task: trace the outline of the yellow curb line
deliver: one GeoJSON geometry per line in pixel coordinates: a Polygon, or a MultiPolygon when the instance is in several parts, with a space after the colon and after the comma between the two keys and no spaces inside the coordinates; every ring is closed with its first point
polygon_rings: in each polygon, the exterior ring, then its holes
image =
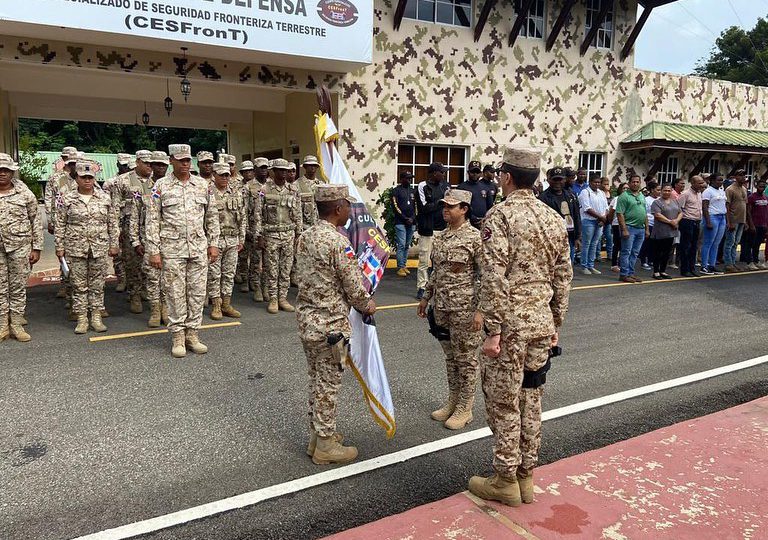
{"type": "MultiPolygon", "coordinates": [[[[768,270],[760,270],[756,271],[750,271],[727,274],[693,277],[682,277],[663,280],[656,280],[652,278],[646,279],[639,283],[632,283],[620,282],[572,287],[571,291],[597,289],[615,287],[641,285],[670,283],[682,281],[701,280],[715,278],[731,277],[747,275],[752,275],[764,273],[768,273],[768,270]]],[[[392,310],[397,309],[418,307],[419,303],[408,303],[404,304],[390,305],[376,307],[377,311],[392,310]]]]}
{"type": "MultiPolygon", "coordinates": [[[[109,335],[88,338],[90,342],[98,342],[137,337],[161,334],[168,333],[168,329],[161,329],[157,330],[153,330],[137,332],[109,335]]],[[[241,322],[227,322],[225,323],[218,323],[205,325],[201,325],[200,329],[209,329],[238,326],[242,324],[241,322]]]]}

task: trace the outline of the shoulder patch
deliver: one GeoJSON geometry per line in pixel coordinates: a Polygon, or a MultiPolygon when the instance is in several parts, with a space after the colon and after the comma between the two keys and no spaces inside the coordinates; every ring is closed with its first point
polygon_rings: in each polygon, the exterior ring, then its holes
{"type": "Polygon", "coordinates": [[[482,235],[482,241],[486,241],[490,239],[492,235],[491,229],[487,226],[483,228],[482,235]]]}

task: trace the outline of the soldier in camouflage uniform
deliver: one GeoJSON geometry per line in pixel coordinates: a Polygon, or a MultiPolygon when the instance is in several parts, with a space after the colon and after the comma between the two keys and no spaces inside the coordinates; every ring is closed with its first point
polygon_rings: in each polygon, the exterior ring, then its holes
{"type": "Polygon", "coordinates": [[[220,254],[218,259],[210,264],[208,270],[208,296],[212,302],[211,319],[220,320],[224,316],[238,318],[242,315],[231,304],[232,291],[234,283],[234,275],[236,271],[238,253],[243,250],[245,241],[247,214],[241,190],[231,185],[229,164],[217,163],[214,166],[214,186],[213,191],[215,204],[218,211],[220,227],[219,248],[220,254]]]}
{"type": "Polygon", "coordinates": [[[153,151],[150,164],[152,169],[152,180],[155,182],[166,175],[170,164],[167,153],[161,151],[153,151]]]}
{"type": "Polygon", "coordinates": [[[236,189],[241,190],[245,183],[243,177],[238,170],[237,165],[237,160],[234,155],[226,154],[226,162],[229,166],[230,170],[230,181],[236,189]]]}
{"type": "Polygon", "coordinates": [[[351,306],[367,314],[374,314],[376,307],[363,285],[361,273],[359,269],[348,240],[338,232],[337,227],[344,225],[349,218],[352,200],[346,186],[321,186],[315,195],[320,215],[320,221],[301,235],[297,244],[298,261],[297,278],[299,289],[297,304],[298,329],[308,363],[310,441],[307,451],[315,464],[346,463],[357,458],[357,448],[341,446],[341,435],[336,432],[337,396],[341,383],[342,365],[351,331],[348,316],[351,306]]]}
{"type": "Polygon", "coordinates": [[[31,266],[39,260],[43,245],[43,236],[42,221],[35,196],[22,181],[14,178],[14,173],[18,170],[18,166],[8,154],[0,154],[0,214],[3,218],[0,222],[0,343],[12,335],[20,342],[29,342],[32,338],[23,328],[26,305],[26,286],[31,266]]]}
{"type": "MultiPolygon", "coordinates": [[[[238,254],[238,262],[235,277],[235,283],[241,284],[240,291],[246,293],[250,290],[248,282],[245,276],[247,273],[249,253],[248,242],[246,242],[245,246],[238,254]]],[[[246,214],[248,214],[248,185],[252,182],[256,175],[252,161],[244,161],[240,167],[240,173],[243,178],[243,184],[241,192],[246,209],[246,214]]],[[[250,239],[250,235],[247,231],[247,238],[250,239]]]]}
{"type": "Polygon", "coordinates": [[[297,195],[286,183],[286,177],[290,166],[285,159],[274,159],[272,169],[274,178],[267,181],[260,191],[252,217],[253,221],[252,228],[258,246],[264,248],[269,300],[268,313],[276,314],[278,309],[288,312],[296,311],[288,301],[287,297],[290,284],[290,275],[293,263],[295,241],[301,232],[301,212],[297,195]]]}
{"type": "Polygon", "coordinates": [[[213,173],[214,157],[213,153],[208,151],[199,151],[197,154],[197,159],[200,177],[212,183],[214,179],[213,173]]]}
{"type": "MultiPolygon", "coordinates": [[[[314,199],[314,194],[318,184],[311,180],[303,176],[296,181],[295,174],[295,165],[291,162],[292,169],[289,170],[289,184],[296,193],[300,203],[302,224],[301,231],[305,231],[317,223],[318,219],[317,208],[314,199]]],[[[294,270],[291,275],[291,283],[295,285],[295,272],[296,260],[294,256],[294,270]]]]}
{"type": "MultiPolygon", "coordinates": [[[[75,167],[77,160],[78,151],[73,147],[65,147],[62,151],[61,157],[64,162],[64,166],[63,170],[53,173],[49,178],[46,184],[44,196],[48,232],[53,235],[55,231],[57,200],[62,189],[70,189],[76,186],[76,174],[75,167]]],[[[57,294],[57,298],[70,298],[71,289],[66,278],[62,277],[62,282],[57,294]]]]}
{"type": "Polygon", "coordinates": [[[266,273],[263,266],[263,249],[259,245],[253,233],[254,215],[256,208],[260,208],[260,192],[268,178],[268,159],[259,156],[254,162],[254,169],[255,177],[244,186],[244,195],[247,205],[249,217],[245,251],[248,251],[248,264],[242,270],[238,269],[238,273],[242,272],[243,285],[240,292],[247,292],[253,289],[253,300],[258,303],[263,302],[266,289],[266,273]]]}
{"type": "MultiPolygon", "coordinates": [[[[113,194],[115,186],[121,176],[130,172],[129,164],[131,159],[131,155],[126,153],[117,153],[117,175],[114,176],[104,181],[102,188],[114,201],[113,194]]],[[[117,279],[116,292],[124,292],[127,286],[122,254],[112,259],[112,263],[114,268],[114,273],[117,279]]]]}
{"type": "Polygon", "coordinates": [[[484,316],[488,336],[484,342],[481,370],[488,422],[494,434],[494,475],[489,478],[475,476],[470,479],[469,489],[476,496],[513,506],[533,502],[533,469],[537,464],[540,442],[542,385],[548,368],[550,348],[557,345],[558,332],[567,311],[572,271],[567,233],[563,219],[544,203],[535,198],[532,189],[540,171],[540,153],[528,150],[507,150],[504,155],[499,185],[506,200],[489,210],[483,225],[481,292],[480,309],[484,316]]]}
{"type": "Polygon", "coordinates": [[[76,166],[78,176],[76,189],[68,192],[60,199],[57,209],[57,220],[55,230],[56,255],[61,259],[66,257],[69,266],[73,291],[72,310],[77,318],[76,334],[85,334],[88,329],[88,313],[91,313],[91,327],[98,332],[103,332],[107,329],[102,320],[101,312],[104,308],[104,285],[106,264],[104,258],[108,255],[113,258],[119,254],[119,236],[117,218],[109,196],[102,190],[95,187],[95,168],[93,162],[79,161],[76,166]]]}
{"type": "Polygon", "coordinates": [[[477,311],[479,282],[481,241],[479,231],[471,225],[468,219],[473,193],[464,190],[452,189],[447,191],[443,200],[443,215],[449,227],[435,234],[431,257],[433,270],[425,289],[425,294],[418,306],[418,316],[427,318],[427,305],[432,301],[435,327],[431,330],[436,334],[445,353],[449,393],[447,403],[431,415],[433,419],[444,423],[446,428],[454,430],[462,428],[473,419],[472,409],[474,402],[478,372],[477,350],[481,342],[482,315],[477,311]]]}
{"type": "Polygon", "coordinates": [[[304,170],[304,173],[301,179],[311,184],[316,187],[325,183],[316,176],[319,170],[319,160],[313,155],[306,155],[302,162],[302,166],[304,170]]]}
{"type": "Polygon", "coordinates": [[[131,217],[135,204],[143,198],[148,197],[153,187],[151,161],[152,153],[147,150],[139,150],[136,154],[136,166],[134,170],[123,176],[116,182],[113,191],[113,204],[120,207],[121,247],[123,251],[128,292],[130,301],[130,312],[138,314],[143,312],[142,293],[144,287],[145,279],[142,269],[142,257],[131,244],[131,217]]]}
{"type": "Polygon", "coordinates": [[[169,147],[173,171],[157,182],[152,190],[150,203],[146,217],[146,250],[150,256],[149,262],[154,268],[162,269],[162,286],[166,294],[169,314],[169,329],[173,339],[172,355],[177,358],[186,357],[187,346],[195,354],[204,354],[209,349],[199,340],[198,331],[201,324],[206,294],[207,269],[209,263],[215,262],[219,255],[218,245],[220,232],[218,216],[208,180],[190,174],[191,162],[191,151],[188,144],[176,144],[169,147]]]}

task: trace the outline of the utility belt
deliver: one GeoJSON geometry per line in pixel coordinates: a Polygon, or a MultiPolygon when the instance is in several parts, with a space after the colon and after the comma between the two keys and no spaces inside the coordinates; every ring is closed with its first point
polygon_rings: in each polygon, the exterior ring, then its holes
{"type": "Polygon", "coordinates": [[[286,232],[294,230],[295,226],[292,224],[288,224],[284,225],[264,225],[262,230],[266,233],[282,232],[286,232]]]}

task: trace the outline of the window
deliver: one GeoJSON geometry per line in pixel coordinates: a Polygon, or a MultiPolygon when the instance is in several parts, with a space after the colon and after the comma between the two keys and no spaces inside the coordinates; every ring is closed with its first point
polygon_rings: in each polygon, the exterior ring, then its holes
{"type": "Polygon", "coordinates": [[[418,183],[427,179],[429,163],[440,162],[448,168],[447,179],[451,185],[456,185],[465,180],[466,172],[466,162],[467,151],[466,147],[446,146],[436,146],[416,144],[402,143],[398,145],[398,157],[397,172],[409,171],[414,175],[414,183],[418,183]]]}
{"type": "Polygon", "coordinates": [[[605,160],[605,153],[589,152],[581,152],[579,158],[579,167],[586,169],[588,179],[592,173],[598,173],[601,177],[605,176],[604,168],[605,160]]]}
{"type": "MultiPolygon", "coordinates": [[[[520,37],[538,38],[540,39],[544,37],[545,25],[546,0],[534,0],[531,4],[525,21],[521,28],[520,33],[520,37]]],[[[515,0],[515,12],[519,14],[521,10],[522,0],[515,0]]]]}
{"type": "Polygon", "coordinates": [[[585,34],[589,32],[595,20],[597,19],[602,7],[603,2],[610,2],[610,7],[604,21],[600,26],[590,46],[605,49],[611,49],[613,45],[613,21],[614,15],[613,0],[586,0],[586,23],[585,34]]]}
{"type": "Polygon", "coordinates": [[[404,16],[406,18],[430,22],[467,27],[471,27],[472,11],[472,4],[471,0],[410,0],[407,4],[404,16]]]}
{"type": "Polygon", "coordinates": [[[715,158],[709,160],[707,164],[704,167],[701,172],[703,174],[710,175],[716,173],[720,171],[720,164],[719,159],[715,158]]]}
{"type": "Polygon", "coordinates": [[[670,183],[675,181],[679,176],[679,166],[677,157],[671,156],[667,160],[662,166],[656,175],[656,179],[659,184],[670,183]]]}

